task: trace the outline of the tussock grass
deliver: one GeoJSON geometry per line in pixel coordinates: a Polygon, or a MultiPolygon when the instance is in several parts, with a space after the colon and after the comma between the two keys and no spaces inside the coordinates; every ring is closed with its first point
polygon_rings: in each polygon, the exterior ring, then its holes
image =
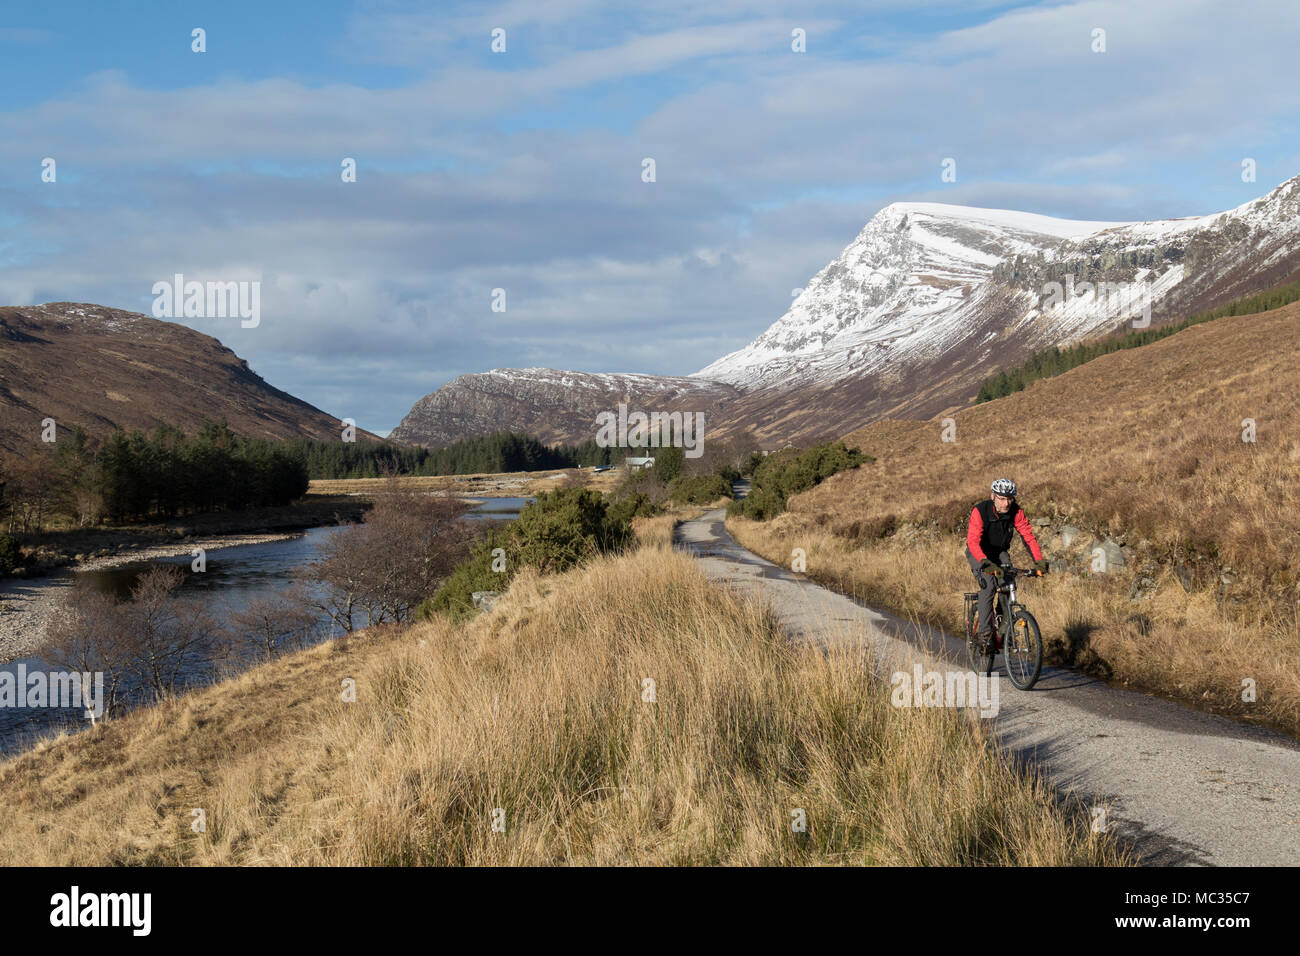
{"type": "Polygon", "coordinates": [[[889,685],[871,674],[862,647],[845,644],[826,651],[792,645],[763,606],[710,586],[689,557],[651,544],[558,577],[520,572],[496,610],[458,626],[443,618],[402,629],[375,629],[265,665],[239,678],[0,763],[0,860],[6,863],[381,864],[1113,864],[1125,861],[1110,837],[1090,833],[1087,816],[1062,807],[1039,781],[1014,768],[965,714],[937,709],[898,710],[889,706],[889,685]],[[207,808],[207,832],[190,831],[192,807],[207,808]],[[357,702],[340,700],[339,681],[356,678],[357,702]],[[807,835],[790,829],[796,808],[807,813],[807,835]]]}

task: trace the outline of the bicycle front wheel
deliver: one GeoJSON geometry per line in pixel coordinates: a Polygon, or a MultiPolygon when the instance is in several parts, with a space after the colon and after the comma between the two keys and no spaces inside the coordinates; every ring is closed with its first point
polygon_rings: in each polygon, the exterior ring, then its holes
{"type": "Polygon", "coordinates": [[[1016,608],[1013,614],[1009,634],[1004,640],[1004,662],[1008,676],[1015,687],[1022,690],[1029,690],[1039,678],[1042,664],[1042,642],[1039,627],[1033,615],[1022,608],[1016,608]]]}

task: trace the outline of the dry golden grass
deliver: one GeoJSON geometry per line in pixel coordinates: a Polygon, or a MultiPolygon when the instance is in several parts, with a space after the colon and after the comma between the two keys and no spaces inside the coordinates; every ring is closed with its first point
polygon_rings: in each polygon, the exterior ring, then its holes
{"type": "Polygon", "coordinates": [[[955,412],[957,442],[941,442],[942,422],[878,422],[845,438],[877,459],[790,500],[790,511],[766,527],[738,520],[728,523],[742,544],[786,566],[794,546],[808,551],[808,572],[823,583],[958,632],[961,628],[960,593],[973,587],[964,554],[964,526],[973,503],[987,496],[991,479],[1007,474],[1022,486],[1021,502],[1031,517],[1050,516],[1128,540],[1139,559],[1116,573],[1080,579],[1053,575],[1023,592],[1056,659],[1193,704],[1300,732],[1300,630],[1297,626],[1295,585],[1300,562],[1300,512],[1293,503],[1300,486],[1300,371],[1280,344],[1300,341],[1300,303],[1276,311],[1207,322],[1143,348],[1113,353],[1009,397],[955,412]],[[1154,569],[1158,590],[1148,601],[1129,602],[1129,587],[1143,564],[1154,569]],[[1177,563],[1202,582],[1188,594],[1171,571],[1177,563]],[[1238,576],[1225,596],[1218,593],[1220,565],[1229,565],[1238,576]],[[924,529],[921,535],[876,537],[894,525],[924,529]],[[1256,424],[1257,442],[1240,440],[1246,417],[1256,424]],[[1241,700],[1246,678],[1256,681],[1257,701],[1241,700]]]}
{"type": "Polygon", "coordinates": [[[891,708],[888,685],[868,671],[861,647],[842,646],[827,653],[791,644],[762,607],[710,586],[691,559],[664,546],[650,546],[555,578],[521,572],[498,608],[459,627],[443,620],[357,635],[346,648],[328,644],[262,667],[235,680],[53,743],[0,765],[0,863],[367,864],[1112,864],[1125,862],[1109,836],[1091,834],[1086,815],[1060,806],[1041,783],[1008,764],[979,727],[954,710],[891,708]],[[192,833],[190,809],[207,810],[207,832],[192,833]],[[356,703],[340,700],[340,680],[356,678],[356,703]],[[807,814],[807,836],[791,832],[796,808],[807,814]],[[655,680],[655,702],[646,701],[646,677],[655,680]]]}

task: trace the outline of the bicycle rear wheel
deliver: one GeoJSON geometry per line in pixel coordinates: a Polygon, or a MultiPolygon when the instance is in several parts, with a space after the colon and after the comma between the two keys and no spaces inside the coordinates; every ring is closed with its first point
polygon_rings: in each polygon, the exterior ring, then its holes
{"type": "Polygon", "coordinates": [[[1017,607],[1013,613],[1008,635],[1004,639],[1003,655],[1007,674],[1014,686],[1022,690],[1028,690],[1035,684],[1040,675],[1042,663],[1042,643],[1040,631],[1035,618],[1027,610],[1017,607]]]}

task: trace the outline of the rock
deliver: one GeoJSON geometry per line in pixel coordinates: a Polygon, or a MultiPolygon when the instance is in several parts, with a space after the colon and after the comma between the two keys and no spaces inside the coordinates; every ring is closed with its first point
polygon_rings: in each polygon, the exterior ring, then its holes
{"type": "Polygon", "coordinates": [[[1061,547],[1069,547],[1072,541],[1076,539],[1081,532],[1077,527],[1066,525],[1060,529],[1061,547]]]}
{"type": "Polygon", "coordinates": [[[472,593],[472,600],[475,607],[485,612],[489,612],[495,608],[501,597],[501,592],[495,591],[477,591],[472,593]]]}
{"type": "Polygon", "coordinates": [[[1044,517],[1034,518],[1032,524],[1036,527],[1047,527],[1050,523],[1050,519],[1044,517]]]}
{"type": "Polygon", "coordinates": [[[1106,539],[1092,549],[1091,553],[1094,563],[1099,550],[1105,561],[1100,570],[1109,572],[1122,567],[1127,563],[1121,547],[1112,540],[1106,539]]]}
{"type": "Polygon", "coordinates": [[[1180,584],[1187,593],[1191,593],[1194,588],[1194,577],[1191,570],[1185,564],[1179,563],[1174,564],[1174,572],[1180,584]]]}
{"type": "Polygon", "coordinates": [[[1150,598],[1156,589],[1156,583],[1153,578],[1145,576],[1138,576],[1134,581],[1130,589],[1128,597],[1129,601],[1134,602],[1139,602],[1150,598]]]}

